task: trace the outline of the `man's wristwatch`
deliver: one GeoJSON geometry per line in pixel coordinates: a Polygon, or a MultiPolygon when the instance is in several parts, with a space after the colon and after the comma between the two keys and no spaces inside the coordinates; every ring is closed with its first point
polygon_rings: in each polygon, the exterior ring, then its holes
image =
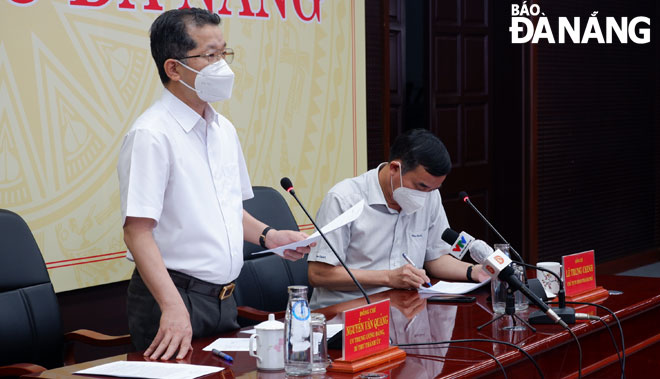
{"type": "Polygon", "coordinates": [[[266,234],[273,228],[269,226],[267,226],[262,232],[259,238],[259,243],[262,248],[267,249],[266,242],[266,234]]]}

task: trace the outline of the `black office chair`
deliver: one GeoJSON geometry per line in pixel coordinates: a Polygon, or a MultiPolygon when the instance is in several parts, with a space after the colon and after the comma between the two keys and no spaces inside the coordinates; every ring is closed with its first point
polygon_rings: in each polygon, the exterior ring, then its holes
{"type": "MultiPolygon", "coordinates": [[[[283,197],[278,191],[271,187],[261,186],[253,186],[254,197],[243,202],[243,208],[250,214],[259,220],[276,229],[280,229],[299,230],[297,223],[288,205],[283,197]]],[[[263,257],[262,255],[252,255],[252,253],[265,250],[260,246],[245,241],[243,251],[244,261],[250,260],[263,257]]]]}
{"type": "MultiPolygon", "coordinates": [[[[242,326],[252,325],[267,319],[269,313],[275,313],[277,318],[284,317],[288,299],[287,287],[291,285],[308,285],[310,297],[312,289],[309,285],[307,273],[307,262],[306,257],[293,262],[272,254],[262,255],[252,255],[252,252],[264,250],[260,246],[245,242],[244,247],[244,265],[239,276],[236,281],[236,287],[234,294],[238,306],[239,322],[242,326]]],[[[253,186],[254,198],[244,201],[243,205],[245,210],[259,220],[277,229],[299,230],[295,219],[282,195],[271,187],[253,186]]]]}
{"type": "Polygon", "coordinates": [[[16,376],[38,372],[73,363],[73,351],[67,341],[78,341],[99,346],[116,346],[130,344],[130,335],[113,337],[87,330],[78,330],[66,334],[62,333],[59,305],[40,250],[28,226],[20,216],[10,211],[0,209],[0,376],[16,376]]]}

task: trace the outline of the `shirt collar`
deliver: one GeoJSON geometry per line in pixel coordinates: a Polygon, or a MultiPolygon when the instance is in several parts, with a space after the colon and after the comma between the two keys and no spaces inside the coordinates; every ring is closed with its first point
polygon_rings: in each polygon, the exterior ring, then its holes
{"type": "Polygon", "coordinates": [[[200,123],[217,124],[218,118],[218,114],[207,102],[204,114],[206,115],[206,119],[202,117],[185,103],[175,96],[166,88],[165,89],[162,98],[166,108],[181,127],[187,133],[200,123]]]}
{"type": "Polygon", "coordinates": [[[387,206],[387,204],[383,192],[379,182],[379,176],[378,174],[380,170],[387,162],[382,162],[376,169],[370,170],[367,174],[367,183],[368,187],[367,196],[367,201],[369,205],[381,204],[387,206]]]}

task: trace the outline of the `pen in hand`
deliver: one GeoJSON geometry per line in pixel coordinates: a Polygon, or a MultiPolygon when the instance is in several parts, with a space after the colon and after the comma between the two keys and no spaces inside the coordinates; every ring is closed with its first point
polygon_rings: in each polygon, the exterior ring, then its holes
{"type": "MultiPolygon", "coordinates": [[[[405,260],[412,266],[415,268],[417,268],[415,264],[413,262],[407,255],[404,251],[402,254],[402,255],[405,260]]],[[[431,287],[433,286],[429,283],[431,282],[428,282],[426,283],[427,287],[431,287]]]]}
{"type": "Polygon", "coordinates": [[[234,362],[233,361],[233,357],[216,349],[212,349],[212,353],[216,355],[230,363],[234,362]]]}

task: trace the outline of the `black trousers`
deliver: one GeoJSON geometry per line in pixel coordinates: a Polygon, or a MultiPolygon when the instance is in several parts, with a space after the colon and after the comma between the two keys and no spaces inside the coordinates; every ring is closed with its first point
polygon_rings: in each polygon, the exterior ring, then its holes
{"type": "MultiPolygon", "coordinates": [[[[210,296],[176,287],[189,313],[193,332],[193,338],[210,336],[233,330],[238,329],[236,303],[233,295],[221,301],[217,296],[210,296]]],[[[149,347],[156,335],[159,327],[161,315],[160,307],[135,268],[129,284],[127,294],[127,310],[129,329],[132,342],[137,350],[145,350],[149,347]]],[[[180,273],[176,275],[185,275],[180,273]]]]}

